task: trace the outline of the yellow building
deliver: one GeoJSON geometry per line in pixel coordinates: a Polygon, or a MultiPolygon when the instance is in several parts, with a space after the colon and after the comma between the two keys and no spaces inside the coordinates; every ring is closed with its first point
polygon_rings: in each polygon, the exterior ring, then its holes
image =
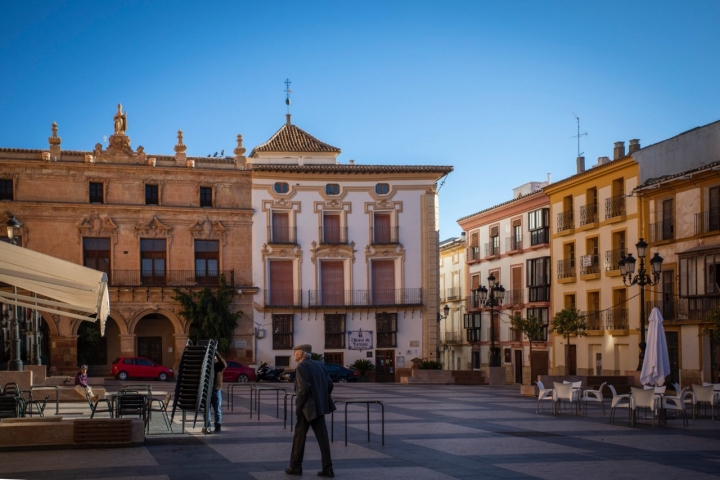
{"type": "Polygon", "coordinates": [[[439,243],[440,288],[440,306],[442,311],[439,323],[439,339],[441,347],[439,358],[444,370],[468,370],[472,368],[471,357],[472,347],[467,341],[463,324],[463,315],[466,311],[465,298],[467,294],[465,267],[465,234],[461,237],[453,237],[439,243]],[[448,310],[444,311],[446,305],[448,310]]]}
{"type": "Polygon", "coordinates": [[[639,140],[630,140],[630,154],[625,154],[624,142],[616,142],[612,161],[607,157],[600,157],[597,164],[586,170],[583,157],[578,157],[578,173],[544,188],[550,200],[551,236],[551,253],[553,272],[552,310],[549,318],[564,308],[574,304],[586,318],[589,328],[585,336],[570,338],[569,345],[562,336],[552,335],[551,370],[555,374],[600,375],[628,375],[637,369],[639,350],[639,286],[625,288],[617,262],[628,253],[636,254],[633,246],[639,239],[638,224],[639,214],[637,198],[630,194],[638,184],[639,169],[631,154],[640,148],[639,140]]]}

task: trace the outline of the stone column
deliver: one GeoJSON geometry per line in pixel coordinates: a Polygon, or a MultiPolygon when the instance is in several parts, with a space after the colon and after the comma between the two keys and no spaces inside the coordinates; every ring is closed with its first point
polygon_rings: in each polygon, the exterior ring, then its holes
{"type": "Polygon", "coordinates": [[[136,335],[134,334],[119,334],[120,346],[120,356],[129,356],[131,357],[136,355],[135,343],[136,335]]]}
{"type": "Polygon", "coordinates": [[[50,358],[52,370],[60,374],[75,374],[77,370],[77,335],[58,335],[50,337],[50,358]]]}
{"type": "Polygon", "coordinates": [[[178,334],[173,334],[175,340],[175,344],[174,348],[175,358],[173,368],[176,371],[182,357],[183,352],[189,338],[189,335],[184,333],[180,333],[178,334]]]}

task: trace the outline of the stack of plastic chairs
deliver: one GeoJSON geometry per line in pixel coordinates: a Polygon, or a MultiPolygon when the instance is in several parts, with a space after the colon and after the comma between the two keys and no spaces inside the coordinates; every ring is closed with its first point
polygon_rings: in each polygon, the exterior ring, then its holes
{"type": "Polygon", "coordinates": [[[207,424],[210,405],[210,392],[212,388],[214,379],[214,359],[217,349],[217,340],[201,341],[195,346],[189,340],[185,348],[178,368],[175,392],[172,409],[171,423],[177,409],[183,411],[183,430],[184,428],[186,412],[194,412],[193,428],[195,427],[198,415],[203,414],[203,426],[207,424]]]}

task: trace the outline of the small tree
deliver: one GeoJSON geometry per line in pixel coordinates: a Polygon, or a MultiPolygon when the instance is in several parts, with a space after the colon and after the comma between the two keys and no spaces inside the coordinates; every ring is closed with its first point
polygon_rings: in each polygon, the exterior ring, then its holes
{"type": "Polygon", "coordinates": [[[709,314],[707,321],[710,322],[710,325],[703,327],[700,336],[708,336],[712,342],[720,342],[720,309],[717,309],[709,314]]]}
{"type": "Polygon", "coordinates": [[[419,365],[418,369],[427,370],[442,370],[442,363],[439,362],[434,360],[423,360],[419,365]]]}
{"type": "Polygon", "coordinates": [[[585,335],[588,327],[586,319],[574,305],[572,305],[556,313],[551,322],[551,332],[562,336],[566,339],[565,360],[565,368],[567,369],[569,364],[570,338],[571,335],[581,336],[585,335]]]}
{"type": "Polygon", "coordinates": [[[174,290],[175,294],[173,298],[181,304],[182,309],[179,313],[180,316],[191,322],[190,331],[190,338],[194,343],[201,339],[216,339],[218,343],[218,349],[226,355],[229,350],[233,333],[237,325],[237,320],[243,314],[231,311],[232,300],[234,289],[227,285],[225,277],[220,275],[220,284],[215,294],[208,286],[199,291],[184,292],[179,289],[174,290]]]}
{"type": "MultiPolygon", "coordinates": [[[[531,375],[533,370],[532,341],[541,338],[545,325],[542,320],[533,315],[526,318],[524,318],[519,315],[514,315],[511,320],[511,328],[514,330],[519,332],[527,337],[529,342],[530,366],[531,375]]],[[[529,382],[532,386],[532,377],[529,382]]]]}
{"type": "Polygon", "coordinates": [[[375,366],[370,360],[364,359],[358,359],[353,362],[350,366],[350,368],[358,371],[360,375],[365,375],[369,371],[375,371],[375,366]]]}
{"type": "Polygon", "coordinates": [[[311,359],[313,360],[320,361],[324,361],[324,354],[314,353],[315,352],[311,353],[311,359]]]}

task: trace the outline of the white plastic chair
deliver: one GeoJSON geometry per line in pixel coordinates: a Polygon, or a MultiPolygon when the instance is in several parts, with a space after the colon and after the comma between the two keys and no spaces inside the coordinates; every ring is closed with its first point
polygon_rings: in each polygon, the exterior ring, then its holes
{"type": "Polygon", "coordinates": [[[631,387],[631,426],[635,423],[636,411],[640,408],[650,408],[652,413],[651,418],[651,425],[654,425],[655,414],[657,410],[657,402],[655,398],[655,394],[654,389],[639,388],[631,387]]]}
{"type": "Polygon", "coordinates": [[[678,395],[674,396],[663,396],[661,399],[661,406],[664,413],[665,420],[667,419],[666,415],[667,411],[681,411],[683,419],[683,425],[688,427],[688,423],[685,405],[685,400],[689,393],[686,389],[682,389],[678,395]]]}
{"type": "Polygon", "coordinates": [[[536,413],[542,412],[542,406],[544,401],[548,400],[553,401],[553,389],[546,389],[542,381],[536,381],[539,390],[537,406],[536,407],[536,413]]]}
{"type": "Polygon", "coordinates": [[[553,397],[554,403],[554,413],[559,413],[563,400],[569,401],[574,405],[576,413],[578,413],[579,401],[579,392],[573,389],[572,385],[569,383],[566,384],[554,382],[554,393],[553,397]]]}
{"type": "Polygon", "coordinates": [[[596,403],[600,403],[602,408],[602,412],[603,416],[605,415],[604,398],[602,391],[607,382],[603,382],[598,390],[586,390],[583,392],[582,399],[585,405],[585,411],[587,414],[587,402],[596,403]]]}
{"type": "Polygon", "coordinates": [[[693,419],[698,415],[699,405],[702,404],[710,404],[711,408],[711,419],[715,418],[714,417],[714,396],[713,385],[711,384],[706,386],[696,385],[692,385],[693,391],[693,419]]]}
{"type": "Polygon", "coordinates": [[[615,389],[612,385],[608,385],[609,389],[610,389],[613,396],[611,403],[610,419],[609,423],[613,423],[616,408],[623,408],[628,409],[629,414],[631,413],[630,406],[630,395],[626,394],[618,395],[615,389]]]}

